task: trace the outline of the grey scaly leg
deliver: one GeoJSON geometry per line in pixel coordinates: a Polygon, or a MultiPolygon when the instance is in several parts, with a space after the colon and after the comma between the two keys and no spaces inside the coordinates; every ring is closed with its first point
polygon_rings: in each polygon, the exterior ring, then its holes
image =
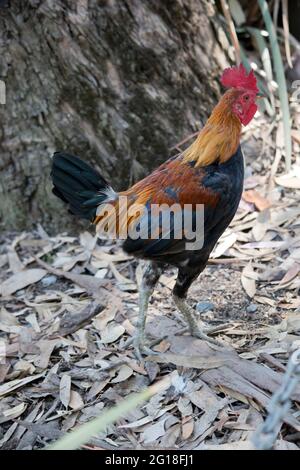
{"type": "Polygon", "coordinates": [[[207,341],[212,344],[219,346],[225,346],[222,343],[208,336],[209,333],[216,331],[215,327],[210,329],[205,327],[203,321],[200,327],[198,325],[195,318],[194,310],[187,304],[186,299],[188,289],[191,284],[202,270],[196,270],[198,272],[179,269],[178,276],[173,291],[173,296],[175,304],[179,311],[183,315],[187,322],[191,335],[207,341]]]}
{"type": "Polygon", "coordinates": [[[180,298],[175,295],[173,296],[175,304],[182,315],[183,315],[187,322],[191,335],[207,341],[212,344],[219,346],[222,346],[221,342],[218,341],[208,336],[209,333],[216,331],[215,327],[210,329],[205,327],[204,324],[200,327],[198,325],[195,319],[194,313],[193,309],[189,306],[184,298],[180,298]]]}
{"type": "Polygon", "coordinates": [[[142,361],[142,353],[153,354],[153,353],[145,344],[145,329],[146,319],[148,308],[149,299],[152,294],[156,284],[162,272],[162,268],[154,262],[147,262],[142,277],[142,281],[139,290],[139,311],[137,329],[138,330],[134,338],[133,343],[138,359],[142,361]]]}

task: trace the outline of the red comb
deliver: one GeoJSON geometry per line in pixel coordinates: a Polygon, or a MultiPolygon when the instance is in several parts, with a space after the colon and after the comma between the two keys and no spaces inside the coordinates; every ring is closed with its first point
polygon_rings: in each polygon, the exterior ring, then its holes
{"type": "Polygon", "coordinates": [[[248,75],[246,69],[241,63],[240,66],[236,67],[226,68],[223,73],[221,79],[221,83],[227,88],[232,88],[230,87],[236,88],[243,89],[257,93],[258,93],[257,82],[252,68],[248,75]]]}

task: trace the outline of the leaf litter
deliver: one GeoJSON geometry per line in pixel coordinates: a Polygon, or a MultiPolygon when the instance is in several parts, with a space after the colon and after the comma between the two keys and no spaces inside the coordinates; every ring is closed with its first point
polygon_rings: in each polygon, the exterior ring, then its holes
{"type": "MultiPolygon", "coordinates": [[[[211,326],[222,327],[215,335],[226,344],[227,348],[212,347],[200,340],[189,337],[170,297],[176,273],[170,269],[164,273],[150,303],[146,331],[153,341],[165,336],[153,349],[161,354],[147,357],[143,365],[138,363],[131,347],[125,347],[135,333],[138,309],[138,287],[142,268],[115,243],[98,241],[87,231],[74,238],[61,233],[51,238],[40,225],[36,231],[17,234],[5,234],[0,237],[0,343],[5,345],[6,358],[0,357],[0,449],[39,449],[56,440],[65,433],[99,415],[132,393],[140,391],[171,372],[175,374],[169,389],[159,393],[92,439],[84,448],[121,449],[165,448],[200,449],[251,449],[251,436],[263,419],[271,396],[281,384],[287,361],[292,351],[300,347],[300,230],[299,157],[289,175],[282,174],[280,163],[276,164],[277,175],[272,168],[271,132],[254,122],[243,136],[259,142],[264,131],[264,148],[255,160],[247,145],[245,186],[241,203],[236,216],[217,244],[206,269],[190,289],[189,302],[195,307],[202,302],[210,306],[200,310],[202,320],[211,326]]],[[[293,405],[289,411],[275,445],[276,449],[300,448],[300,385],[292,395],[293,405]]],[[[294,153],[299,155],[299,142],[293,139],[294,153]]]]}

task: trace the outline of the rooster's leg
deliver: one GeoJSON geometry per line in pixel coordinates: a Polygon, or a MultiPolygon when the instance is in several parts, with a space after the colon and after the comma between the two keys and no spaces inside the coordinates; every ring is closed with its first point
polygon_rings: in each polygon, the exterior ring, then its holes
{"type": "Polygon", "coordinates": [[[215,327],[210,329],[205,327],[203,321],[200,327],[195,318],[195,314],[193,309],[187,304],[186,299],[188,289],[192,283],[201,271],[193,272],[184,271],[180,269],[178,275],[174,288],[173,293],[173,297],[177,308],[187,321],[188,325],[191,335],[207,341],[212,344],[219,346],[224,346],[222,343],[208,336],[209,333],[215,331],[215,327]]]}
{"type": "Polygon", "coordinates": [[[150,297],[153,292],[155,286],[162,272],[162,268],[155,263],[149,262],[146,266],[143,273],[141,285],[139,291],[139,311],[137,329],[138,330],[133,342],[136,354],[139,360],[142,360],[142,354],[154,354],[145,344],[145,330],[146,318],[148,309],[148,305],[150,297]]]}
{"type": "Polygon", "coordinates": [[[205,327],[204,324],[199,327],[198,323],[196,322],[194,314],[194,310],[189,306],[184,298],[181,298],[174,295],[174,301],[177,307],[180,312],[185,318],[188,324],[191,335],[207,341],[214,345],[221,346],[222,344],[216,340],[208,336],[209,333],[215,331],[215,327],[210,329],[205,327]]]}

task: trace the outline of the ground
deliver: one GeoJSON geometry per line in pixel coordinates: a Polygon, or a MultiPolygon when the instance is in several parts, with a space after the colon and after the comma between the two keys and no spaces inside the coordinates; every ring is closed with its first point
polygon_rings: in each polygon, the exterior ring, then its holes
{"type": "MultiPolygon", "coordinates": [[[[299,348],[300,340],[299,261],[300,255],[299,197],[294,176],[270,178],[266,153],[262,152],[254,161],[247,155],[245,190],[239,210],[232,224],[220,240],[206,269],[190,289],[189,300],[207,324],[225,327],[216,336],[226,344],[227,348],[214,348],[186,333],[184,323],[175,309],[171,296],[176,271],[169,270],[163,275],[151,301],[146,331],[153,340],[164,337],[153,349],[161,354],[148,357],[142,365],[135,358],[132,347],[127,344],[134,333],[137,314],[138,287],[142,267],[124,253],[118,244],[98,241],[87,230],[78,237],[65,234],[50,235],[40,226],[27,233],[8,233],[1,235],[0,266],[0,448],[5,449],[23,449],[40,448],[58,439],[66,432],[104,412],[132,393],[142,390],[163,377],[170,375],[172,386],[160,392],[87,442],[84,448],[124,449],[141,448],[224,449],[250,448],[253,435],[265,418],[270,398],[282,384],[287,362],[292,351],[299,348]]],[[[298,383],[291,396],[293,406],[283,418],[284,422],[275,444],[276,448],[300,448],[300,426],[299,419],[300,387],[298,383]]]]}

